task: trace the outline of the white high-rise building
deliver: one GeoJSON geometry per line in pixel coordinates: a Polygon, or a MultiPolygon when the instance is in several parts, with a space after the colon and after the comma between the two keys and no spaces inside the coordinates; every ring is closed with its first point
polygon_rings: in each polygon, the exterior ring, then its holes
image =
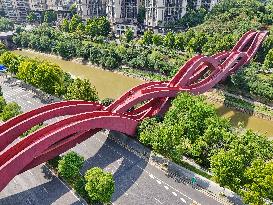
{"type": "Polygon", "coordinates": [[[146,16],[145,20],[145,24],[147,27],[151,27],[153,28],[163,26],[165,22],[175,21],[183,17],[186,13],[187,4],[187,0],[145,0],[146,16]]]}
{"type": "Polygon", "coordinates": [[[115,32],[120,35],[121,34],[127,29],[130,28],[133,30],[135,35],[137,34],[137,27],[138,29],[137,23],[137,19],[139,7],[144,3],[140,0],[107,0],[106,10],[107,16],[111,23],[114,31],[115,32]]]}
{"type": "Polygon", "coordinates": [[[145,0],[146,15],[144,25],[145,23],[145,27],[154,29],[155,31],[156,32],[161,31],[157,29],[164,26],[164,24],[170,22],[174,22],[181,18],[186,14],[188,6],[192,9],[197,9],[201,7],[201,6],[209,10],[211,10],[214,5],[220,1],[221,0],[145,0]]]}
{"type": "Polygon", "coordinates": [[[106,0],[78,0],[77,5],[78,12],[84,20],[85,19],[94,17],[105,16],[106,14],[106,0]]]}

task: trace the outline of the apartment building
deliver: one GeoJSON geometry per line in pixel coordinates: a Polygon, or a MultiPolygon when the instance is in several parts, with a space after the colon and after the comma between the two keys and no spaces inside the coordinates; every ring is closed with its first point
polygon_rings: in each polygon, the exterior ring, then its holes
{"type": "Polygon", "coordinates": [[[163,28],[165,23],[172,22],[177,20],[183,17],[186,13],[188,8],[193,9],[197,9],[201,7],[201,6],[209,10],[211,10],[214,5],[220,1],[218,0],[145,0],[146,15],[144,24],[146,28],[150,28],[154,30],[156,32],[162,32],[162,28],[163,28]]]}
{"type": "Polygon", "coordinates": [[[144,24],[146,28],[151,28],[155,30],[155,32],[161,32],[160,28],[164,27],[165,22],[172,22],[177,20],[181,18],[186,14],[187,8],[187,0],[145,0],[146,15],[144,24]]]}
{"type": "Polygon", "coordinates": [[[107,16],[110,21],[112,25],[113,31],[119,35],[121,35],[126,29],[130,28],[133,30],[135,35],[137,34],[138,25],[137,24],[137,19],[139,7],[144,4],[144,1],[140,0],[107,0],[106,11],[107,16]]]}
{"type": "Polygon", "coordinates": [[[43,11],[47,9],[48,8],[47,4],[47,0],[29,0],[29,5],[31,10],[34,11],[43,11]]]}
{"type": "Polygon", "coordinates": [[[2,0],[2,5],[4,10],[7,17],[17,22],[26,22],[26,18],[29,10],[30,10],[29,5],[29,0],[2,0]]]}
{"type": "Polygon", "coordinates": [[[106,15],[106,0],[78,0],[77,5],[78,14],[84,19],[95,17],[104,16],[106,15]]]}

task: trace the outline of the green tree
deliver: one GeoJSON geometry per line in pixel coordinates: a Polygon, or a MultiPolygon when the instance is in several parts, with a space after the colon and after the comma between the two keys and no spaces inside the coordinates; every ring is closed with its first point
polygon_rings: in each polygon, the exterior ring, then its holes
{"type": "Polygon", "coordinates": [[[69,22],[66,18],[64,19],[63,20],[61,24],[61,30],[65,32],[69,32],[69,22]]]}
{"type": "Polygon", "coordinates": [[[66,96],[65,94],[65,99],[70,100],[80,100],[93,101],[97,101],[98,99],[97,91],[96,90],[91,84],[89,80],[85,79],[82,80],[78,78],[76,79],[75,79],[73,83],[72,83],[68,86],[66,96]]]}
{"type": "Polygon", "coordinates": [[[105,17],[99,17],[97,20],[98,24],[97,22],[99,30],[99,36],[106,36],[104,37],[108,36],[111,30],[111,26],[109,20],[105,17]]]}
{"type": "Polygon", "coordinates": [[[84,163],[84,158],[73,151],[71,151],[63,156],[59,161],[58,166],[58,171],[59,175],[72,182],[80,174],[80,170],[82,167],[84,163]]]}
{"type": "Polygon", "coordinates": [[[0,55],[2,55],[5,51],[6,53],[7,49],[5,45],[1,42],[0,43],[0,55]]]}
{"type": "Polygon", "coordinates": [[[85,188],[92,203],[93,202],[98,202],[107,203],[111,201],[111,197],[114,192],[114,181],[113,177],[110,173],[104,172],[101,168],[95,167],[86,172],[85,174],[85,178],[86,182],[85,188]]]}
{"type": "Polygon", "coordinates": [[[102,100],[101,103],[101,104],[105,106],[109,106],[113,101],[114,103],[114,99],[110,98],[106,98],[102,100]]]}
{"type": "Polygon", "coordinates": [[[2,17],[0,17],[0,32],[3,32],[10,31],[14,30],[14,24],[10,19],[2,17]]]}
{"type": "Polygon", "coordinates": [[[2,96],[0,96],[0,113],[3,112],[4,107],[7,105],[7,104],[4,97],[2,96]]]}
{"type": "Polygon", "coordinates": [[[152,42],[153,36],[153,32],[149,30],[147,31],[145,31],[143,37],[143,43],[149,45],[151,45],[153,41],[152,42]]]}
{"type": "Polygon", "coordinates": [[[76,31],[76,30],[78,26],[82,21],[80,16],[76,14],[74,15],[73,16],[69,24],[69,31],[72,32],[76,31]]]}
{"type": "Polygon", "coordinates": [[[13,102],[9,103],[3,108],[3,111],[1,115],[3,121],[6,121],[22,113],[21,108],[17,103],[13,102]]]}
{"type": "Polygon", "coordinates": [[[134,37],[134,32],[130,27],[128,30],[127,28],[124,34],[125,42],[128,43],[132,41],[134,37]]]}
{"type": "Polygon", "coordinates": [[[63,81],[64,74],[63,72],[58,65],[50,63],[46,61],[42,61],[44,62],[40,62],[34,72],[34,84],[42,90],[50,94],[55,94],[56,92],[56,86],[61,83],[62,79],[63,81]]]}
{"type": "Polygon", "coordinates": [[[80,47],[80,42],[78,42],[78,40],[73,39],[69,38],[65,38],[63,39],[58,41],[55,47],[56,52],[63,58],[66,59],[70,59],[76,56],[77,48],[79,45],[80,47]]]}
{"type": "Polygon", "coordinates": [[[7,52],[3,53],[0,57],[0,64],[2,64],[6,66],[11,73],[16,74],[18,71],[19,66],[22,61],[23,61],[24,57],[22,57],[10,52],[7,52]]]}
{"type": "Polygon", "coordinates": [[[57,21],[57,14],[56,12],[52,10],[48,10],[47,12],[46,10],[43,16],[43,22],[50,24],[56,21],[57,21]]]}
{"type": "Polygon", "coordinates": [[[85,27],[83,23],[82,22],[78,24],[80,25],[78,25],[76,30],[79,32],[84,32],[85,31],[85,27]]]}
{"type": "Polygon", "coordinates": [[[211,169],[217,182],[218,182],[223,186],[227,186],[234,191],[239,192],[240,188],[246,184],[247,180],[244,174],[246,170],[252,163],[256,159],[260,159],[267,160],[272,159],[273,153],[273,148],[272,143],[266,137],[258,135],[250,130],[247,130],[246,132],[239,135],[230,142],[228,147],[228,151],[221,151],[211,157],[211,169]]]}
{"type": "Polygon", "coordinates": [[[152,41],[153,44],[157,46],[163,45],[163,43],[164,39],[162,35],[158,34],[153,34],[152,41]]]}
{"type": "Polygon", "coordinates": [[[235,150],[231,150],[227,151],[221,150],[220,152],[215,155],[214,154],[211,158],[211,169],[213,173],[215,180],[222,186],[227,186],[231,189],[238,192],[242,183],[242,181],[244,178],[244,174],[245,168],[244,163],[244,159],[243,155],[238,155],[235,150]]]}
{"type": "Polygon", "coordinates": [[[244,201],[246,204],[255,205],[263,205],[267,204],[265,200],[273,200],[273,161],[264,162],[263,160],[259,159],[254,161],[250,167],[246,170],[244,174],[247,181],[247,182],[244,186],[244,187],[241,191],[244,201]]]}
{"type": "Polygon", "coordinates": [[[273,68],[273,49],[271,49],[266,56],[264,63],[264,67],[267,68],[273,68]]]}
{"type": "Polygon", "coordinates": [[[185,37],[184,33],[177,33],[175,36],[175,48],[179,50],[184,50],[185,48],[185,44],[186,46],[187,42],[185,42],[185,37]]]}
{"type": "Polygon", "coordinates": [[[165,46],[169,48],[174,48],[175,44],[175,36],[173,32],[169,32],[165,35],[164,40],[164,46],[165,46]]]}
{"type": "Polygon", "coordinates": [[[22,61],[19,66],[18,68],[18,72],[16,76],[20,79],[24,81],[33,85],[36,85],[34,75],[36,70],[38,66],[38,61],[36,60],[31,59],[27,59],[23,61],[22,61]]]}
{"type": "Polygon", "coordinates": [[[27,137],[28,135],[34,132],[43,127],[43,124],[39,124],[37,125],[36,125],[27,131],[23,133],[20,137],[21,138],[27,137]]]}
{"type": "Polygon", "coordinates": [[[36,22],[38,18],[36,14],[34,12],[30,12],[27,17],[28,22],[31,23],[35,23],[36,22]]]}

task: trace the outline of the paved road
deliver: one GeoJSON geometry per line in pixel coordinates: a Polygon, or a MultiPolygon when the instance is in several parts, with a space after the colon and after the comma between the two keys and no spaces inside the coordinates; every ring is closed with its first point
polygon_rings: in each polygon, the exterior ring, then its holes
{"type": "MultiPolygon", "coordinates": [[[[105,170],[113,173],[116,185],[112,200],[113,204],[128,205],[150,205],[163,204],[167,205],[184,204],[190,204],[194,201],[206,205],[214,204],[216,205],[220,203],[198,191],[194,189],[189,185],[175,182],[172,178],[168,178],[164,172],[153,166],[131,152],[127,150],[108,138],[104,132],[100,132],[84,142],[72,149],[84,156],[86,160],[82,171],[83,173],[90,168],[96,166],[103,168],[105,170]]],[[[85,204],[72,193],[58,178],[53,175],[45,165],[41,165],[33,169],[15,177],[5,189],[0,194],[0,205],[44,205],[55,204],[62,205],[78,205],[85,204]]],[[[7,101],[15,101],[22,106],[23,111],[27,111],[40,106],[44,103],[31,92],[15,84],[11,85],[4,82],[4,78],[0,77],[0,83],[5,97],[7,101]]]]}

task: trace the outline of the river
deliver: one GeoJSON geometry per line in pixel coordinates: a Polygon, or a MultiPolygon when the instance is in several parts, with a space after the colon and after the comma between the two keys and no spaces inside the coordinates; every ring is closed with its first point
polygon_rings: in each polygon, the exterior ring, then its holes
{"type": "MultiPolygon", "coordinates": [[[[89,79],[96,88],[101,99],[108,97],[112,98],[116,98],[131,88],[144,82],[143,80],[125,76],[121,74],[107,71],[97,68],[85,65],[70,61],[66,61],[53,56],[44,55],[27,51],[13,51],[16,53],[26,56],[32,57],[36,57],[42,59],[48,60],[57,64],[65,71],[69,73],[73,76],[89,79]]],[[[233,125],[238,125],[238,122],[242,122],[246,128],[250,128],[255,131],[257,131],[273,139],[273,122],[255,117],[235,110],[235,109],[228,108],[223,105],[224,104],[214,103],[218,113],[222,116],[230,119],[233,125]]]]}
{"type": "Polygon", "coordinates": [[[17,50],[13,52],[26,56],[35,57],[45,60],[49,60],[49,61],[57,64],[65,71],[76,77],[85,78],[90,80],[91,84],[95,86],[99,96],[101,100],[102,99],[107,97],[112,98],[118,98],[121,94],[125,92],[131,88],[144,82],[142,80],[125,76],[121,74],[112,72],[89,66],[80,64],[75,62],[62,60],[56,57],[52,56],[44,55],[37,53],[26,51],[21,51],[17,50]]]}

